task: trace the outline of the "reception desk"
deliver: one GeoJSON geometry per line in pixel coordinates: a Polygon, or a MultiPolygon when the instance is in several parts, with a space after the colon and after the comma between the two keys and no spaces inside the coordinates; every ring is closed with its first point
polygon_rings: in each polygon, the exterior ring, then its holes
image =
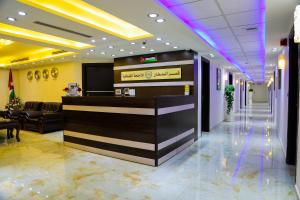
{"type": "Polygon", "coordinates": [[[149,97],[110,97],[63,97],[63,111],[65,116],[64,129],[64,144],[68,146],[86,151],[131,161],[153,166],[158,166],[192,144],[195,140],[196,120],[195,98],[192,96],[171,96],[149,97]]]}

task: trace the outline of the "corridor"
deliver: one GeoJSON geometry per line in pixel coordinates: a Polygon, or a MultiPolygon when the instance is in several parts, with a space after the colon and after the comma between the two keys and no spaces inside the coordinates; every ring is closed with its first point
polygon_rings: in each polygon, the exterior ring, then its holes
{"type": "MultiPolygon", "coordinates": [[[[223,122],[209,134],[204,134],[198,142],[158,168],[133,163],[103,156],[70,148],[63,145],[61,132],[49,135],[41,135],[31,132],[22,132],[22,143],[8,142],[4,138],[0,150],[0,199],[109,199],[164,200],[168,199],[193,200],[221,200],[225,199],[248,200],[295,200],[296,196],[294,188],[294,168],[290,168],[285,165],[283,152],[272,123],[270,112],[267,105],[257,104],[235,114],[235,122],[223,122]]],[[[3,131],[1,136],[6,135],[3,131]]]]}

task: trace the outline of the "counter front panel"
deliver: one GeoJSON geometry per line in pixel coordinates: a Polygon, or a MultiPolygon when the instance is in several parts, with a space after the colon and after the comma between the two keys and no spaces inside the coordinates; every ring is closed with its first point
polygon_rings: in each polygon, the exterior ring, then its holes
{"type": "Polygon", "coordinates": [[[154,166],[157,166],[170,158],[193,143],[195,136],[195,111],[194,98],[189,96],[181,96],[179,97],[162,97],[148,98],[126,97],[63,97],[63,108],[65,117],[64,134],[64,139],[65,145],[87,151],[154,166]]]}

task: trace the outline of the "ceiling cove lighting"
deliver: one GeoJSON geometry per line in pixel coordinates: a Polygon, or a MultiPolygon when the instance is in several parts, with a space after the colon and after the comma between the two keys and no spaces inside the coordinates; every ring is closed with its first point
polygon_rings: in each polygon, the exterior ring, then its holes
{"type": "Polygon", "coordinates": [[[57,0],[53,1],[45,0],[17,0],[17,1],[25,4],[45,11],[68,19],[81,24],[94,28],[99,30],[113,35],[127,40],[132,40],[145,38],[152,37],[153,35],[125,21],[113,15],[82,0],[57,0]]]}
{"type": "Polygon", "coordinates": [[[2,39],[0,37],[0,48],[4,46],[7,46],[13,43],[14,42],[10,40],[2,39]]]}
{"type": "MultiPolygon", "coordinates": [[[[26,55],[29,59],[27,60],[22,61],[22,60],[16,62],[12,62],[12,60],[1,61],[0,66],[3,67],[11,67],[19,65],[34,64],[36,64],[36,62],[43,62],[47,60],[49,60],[53,61],[55,57],[56,58],[62,58],[69,56],[76,56],[77,53],[73,52],[67,52],[57,53],[58,49],[44,48],[43,49],[36,51],[33,52],[26,55]]],[[[18,60],[18,58],[13,58],[14,60],[18,60]]]]}
{"type": "Polygon", "coordinates": [[[2,23],[0,23],[0,34],[7,35],[13,37],[14,37],[35,41],[53,45],[65,47],[73,49],[80,50],[95,47],[91,45],[63,38],[34,31],[27,29],[22,28],[2,23]]]}
{"type": "MultiPolygon", "coordinates": [[[[208,28],[203,24],[199,24],[200,20],[195,21],[192,13],[184,9],[179,6],[174,5],[173,0],[155,0],[167,10],[173,14],[192,30],[204,41],[210,46],[216,50],[221,55],[234,66],[242,72],[249,79],[253,81],[253,78],[249,74],[246,68],[244,67],[234,59],[232,55],[228,54],[224,49],[225,49],[218,40],[213,34],[212,32],[208,31],[208,28]]],[[[260,12],[259,16],[257,16],[260,22],[260,28],[259,26],[260,36],[260,41],[258,41],[260,45],[260,54],[259,58],[262,71],[262,78],[264,79],[265,52],[265,11],[266,9],[265,4],[265,0],[254,0],[257,5],[259,6],[260,12]]]]}

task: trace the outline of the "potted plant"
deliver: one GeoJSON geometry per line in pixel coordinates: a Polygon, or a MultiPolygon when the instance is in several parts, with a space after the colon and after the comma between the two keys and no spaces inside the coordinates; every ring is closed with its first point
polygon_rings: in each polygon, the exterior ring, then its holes
{"type": "Polygon", "coordinates": [[[249,90],[249,105],[252,105],[253,100],[252,102],[252,100],[254,91],[251,87],[249,90]]]}
{"type": "Polygon", "coordinates": [[[235,90],[233,85],[227,85],[225,88],[225,95],[226,105],[225,120],[227,121],[231,121],[232,119],[232,114],[234,98],[234,92],[235,90]]]}
{"type": "Polygon", "coordinates": [[[80,94],[79,94],[82,90],[79,85],[78,83],[70,83],[69,82],[68,87],[64,88],[63,91],[67,93],[67,96],[80,96],[80,94]]]}
{"type": "Polygon", "coordinates": [[[5,108],[8,110],[20,110],[24,107],[23,106],[21,99],[17,97],[16,97],[12,99],[6,104],[5,108]]]}

